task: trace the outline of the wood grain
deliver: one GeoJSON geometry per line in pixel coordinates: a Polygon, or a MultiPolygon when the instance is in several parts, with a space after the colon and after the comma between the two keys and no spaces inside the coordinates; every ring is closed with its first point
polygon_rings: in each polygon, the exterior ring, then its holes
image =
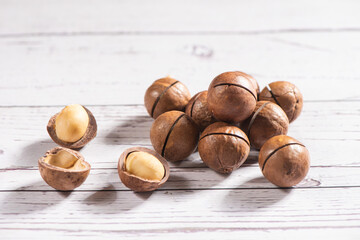
{"type": "Polygon", "coordinates": [[[333,1],[305,1],[265,0],[244,1],[186,0],[182,1],[168,0],[135,1],[97,0],[60,1],[48,0],[18,1],[1,0],[0,6],[0,239],[101,239],[106,238],[129,239],[281,239],[285,237],[298,240],[311,239],[360,239],[360,209],[357,202],[360,197],[360,159],[357,155],[360,138],[360,84],[360,22],[358,11],[360,4],[357,0],[333,1]],[[147,87],[156,79],[169,74],[185,83],[193,94],[206,89],[213,78],[220,73],[233,70],[241,70],[255,76],[262,88],[271,81],[284,80],[294,82],[302,92],[305,100],[303,112],[290,127],[289,135],[299,140],[307,146],[311,155],[311,169],[305,180],[292,189],[279,189],[265,179],[257,165],[257,151],[252,150],[248,159],[242,167],[228,176],[218,174],[205,166],[196,152],[180,163],[171,163],[171,176],[164,186],[153,193],[139,194],[128,190],[120,181],[116,170],[118,157],[127,147],[142,146],[151,148],[149,130],[153,120],[147,114],[143,105],[143,96],[147,87]],[[69,103],[81,103],[93,112],[98,123],[98,136],[80,151],[92,166],[91,173],[83,185],[71,192],[59,192],[52,189],[42,180],[37,168],[37,160],[48,150],[56,146],[47,135],[46,125],[50,117],[69,103]]]}
{"type": "Polygon", "coordinates": [[[139,1],[94,0],[90,1],[83,0],[77,1],[65,0],[60,4],[54,0],[17,1],[2,0],[0,10],[0,33],[5,36],[23,36],[27,34],[34,35],[52,35],[56,36],[78,34],[94,35],[99,34],[127,34],[132,33],[136,34],[147,33],[191,33],[195,32],[224,33],[240,33],[253,34],[277,32],[295,32],[320,30],[331,31],[355,31],[359,30],[357,10],[360,6],[358,1],[354,0],[340,1],[328,1],[324,0],[316,1],[307,0],[295,3],[291,1],[281,0],[268,1],[264,0],[246,1],[226,0],[219,2],[215,0],[177,1],[173,0],[139,1]]]}
{"type": "Polygon", "coordinates": [[[274,230],[298,230],[301,234],[302,230],[330,230],[350,236],[359,236],[360,223],[359,218],[360,211],[358,207],[353,205],[353,199],[360,198],[360,188],[345,188],[339,193],[338,189],[300,189],[292,190],[270,189],[212,190],[195,191],[191,190],[167,191],[158,191],[151,194],[135,194],[131,192],[110,191],[61,193],[57,192],[10,192],[0,193],[1,210],[0,221],[2,229],[6,230],[7,236],[22,231],[26,233],[32,231],[42,234],[71,236],[94,237],[115,236],[119,235],[132,238],[139,237],[163,237],[181,233],[196,234],[200,236],[208,236],[214,233],[222,233],[231,238],[238,237],[237,233],[247,235],[252,231],[252,236],[274,230]]]}
{"type": "Polygon", "coordinates": [[[214,77],[225,71],[241,70],[254,76],[259,82],[261,89],[267,84],[274,81],[285,80],[293,82],[302,92],[306,101],[321,100],[359,100],[360,96],[356,86],[359,86],[360,72],[358,67],[360,63],[360,32],[335,33],[288,33],[277,36],[269,35],[231,36],[212,35],[176,36],[134,36],[130,35],[120,36],[70,36],[65,38],[49,37],[0,38],[0,71],[0,106],[13,106],[62,105],[72,103],[99,105],[126,104],[143,104],[144,93],[154,80],[170,74],[184,83],[193,94],[206,89],[214,77]],[[347,60],[351,54],[351,61],[347,60]]]}

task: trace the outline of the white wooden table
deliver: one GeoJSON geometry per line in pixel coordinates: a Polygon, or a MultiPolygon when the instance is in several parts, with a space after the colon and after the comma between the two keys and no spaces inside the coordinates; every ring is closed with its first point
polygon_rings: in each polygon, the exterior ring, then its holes
{"type": "Polygon", "coordinates": [[[324,239],[360,239],[360,39],[360,1],[234,1],[110,1],[0,0],[0,239],[52,239],[61,238],[96,239],[112,237],[119,239],[324,239]],[[305,101],[302,115],[290,127],[289,134],[304,143],[311,152],[311,169],[306,179],[293,189],[279,189],[264,179],[257,165],[257,151],[252,151],[248,161],[238,170],[228,176],[220,175],[205,167],[196,153],[179,164],[171,164],[170,180],[160,189],[152,193],[136,194],[124,187],[117,174],[117,161],[122,151],[131,146],[151,147],[149,132],[152,120],[147,114],[143,105],[143,96],[147,87],[156,79],[169,74],[185,83],[193,94],[204,89],[219,72],[241,70],[253,75],[259,82],[261,88],[272,81],[285,80],[295,83],[303,93],[305,101]],[[98,137],[81,151],[93,168],[86,182],[73,192],[58,192],[49,187],[42,179],[37,168],[37,160],[48,150],[56,146],[47,135],[46,126],[48,119],[65,105],[77,102],[88,107],[94,114],[98,122],[98,137]]]}

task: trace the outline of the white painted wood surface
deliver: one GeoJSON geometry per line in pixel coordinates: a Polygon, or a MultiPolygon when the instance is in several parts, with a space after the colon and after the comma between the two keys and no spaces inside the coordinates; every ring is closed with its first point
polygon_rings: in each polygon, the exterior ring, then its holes
{"type": "Polygon", "coordinates": [[[233,1],[90,1],[0,0],[0,239],[75,239],[100,239],[104,238],[141,239],[360,239],[360,158],[357,153],[360,140],[360,21],[358,1],[233,1]],[[117,160],[123,150],[132,146],[150,146],[149,130],[153,120],[148,116],[142,104],[145,90],[155,79],[170,74],[184,82],[193,94],[206,88],[213,77],[227,70],[242,70],[255,76],[262,87],[271,81],[287,80],[295,83],[303,92],[305,100],[303,113],[290,127],[289,134],[303,142],[311,153],[311,169],[305,180],[292,189],[279,189],[264,179],[257,165],[257,152],[252,150],[249,159],[240,169],[227,176],[218,174],[207,168],[196,153],[183,162],[171,165],[171,176],[165,185],[153,193],[137,194],[124,187],[117,175],[117,160]],[[44,183],[37,169],[37,159],[55,145],[47,135],[46,125],[49,118],[68,103],[82,103],[93,112],[98,122],[98,137],[80,151],[92,165],[91,173],[84,184],[71,193],[62,193],[54,190],[44,183]]]}

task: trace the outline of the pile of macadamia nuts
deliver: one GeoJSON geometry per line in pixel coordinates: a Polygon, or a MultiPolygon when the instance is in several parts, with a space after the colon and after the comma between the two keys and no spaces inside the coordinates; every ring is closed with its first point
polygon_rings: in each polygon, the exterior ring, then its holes
{"type": "Polygon", "coordinates": [[[301,113],[303,102],[302,94],[294,84],[284,81],[272,82],[261,91],[257,82],[251,75],[238,71],[223,73],[214,78],[206,91],[199,92],[191,98],[190,92],[183,83],[173,78],[167,77],[156,80],[146,91],[144,100],[146,109],[151,117],[155,119],[150,130],[150,136],[151,142],[157,154],[171,162],[184,160],[194,152],[196,147],[203,162],[210,168],[220,173],[228,174],[237,169],[246,161],[251,148],[259,150],[259,166],[264,176],[271,182],[280,187],[290,187],[295,185],[305,178],[310,166],[309,152],[304,145],[295,139],[286,135],[288,131],[289,123],[294,121],[301,113]]]}
{"type": "MultiPolygon", "coordinates": [[[[295,85],[289,82],[281,81],[271,83],[261,91],[257,82],[252,76],[242,72],[236,71],[219,74],[210,84],[207,91],[200,92],[191,97],[189,90],[183,83],[171,77],[167,77],[156,80],[146,91],[144,100],[146,109],[151,117],[155,119],[150,129],[150,139],[154,150],[142,147],[135,147],[125,150],[118,160],[118,174],[124,185],[136,192],[152,191],[160,187],[168,180],[170,172],[168,161],[173,162],[184,160],[192,154],[197,148],[202,161],[210,168],[220,173],[228,174],[240,167],[247,159],[251,148],[259,150],[259,166],[264,176],[271,182],[280,187],[290,187],[295,185],[305,178],[310,166],[309,152],[304,145],[295,139],[286,135],[288,131],[289,123],[295,120],[301,112],[303,103],[302,95],[295,85]]],[[[55,143],[61,146],[50,150],[38,160],[39,170],[44,180],[53,188],[65,191],[72,190],[81,185],[86,179],[90,171],[90,165],[77,150],[81,148],[94,138],[97,132],[97,125],[93,114],[84,106],[77,104],[67,106],[60,112],[50,118],[47,128],[49,134],[55,143]]]]}

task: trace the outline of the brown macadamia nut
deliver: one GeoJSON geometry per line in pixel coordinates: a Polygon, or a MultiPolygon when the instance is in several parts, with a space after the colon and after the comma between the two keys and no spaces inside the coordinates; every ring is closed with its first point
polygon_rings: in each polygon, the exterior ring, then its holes
{"type": "Polygon", "coordinates": [[[151,142],[156,152],[157,152],[162,156],[169,161],[179,161],[184,159],[190,155],[194,150],[198,142],[199,136],[199,131],[197,126],[192,119],[183,112],[174,110],[175,111],[169,111],[162,114],[155,120],[151,127],[150,136],[151,142]]]}
{"type": "Polygon", "coordinates": [[[256,148],[256,149],[260,149],[263,144],[269,139],[274,136],[279,135],[283,135],[287,134],[289,123],[288,119],[284,111],[278,105],[268,101],[258,101],[255,108],[253,112],[247,120],[242,123],[242,128],[246,132],[252,146],[256,148]]]}
{"type": "Polygon", "coordinates": [[[167,162],[161,155],[154,151],[146,148],[140,147],[134,147],[126,150],[122,153],[119,159],[118,166],[118,170],[119,176],[124,185],[136,192],[143,192],[152,191],[158,188],[164,184],[168,180],[170,172],[169,166],[167,162]]]}
{"type": "Polygon", "coordinates": [[[78,152],[70,149],[59,147],[50,150],[42,157],[38,160],[38,164],[40,173],[45,182],[50,186],[58,190],[67,191],[72,190],[80,186],[86,179],[89,174],[91,168],[90,164],[85,161],[83,156],[78,152]]]}
{"type": "Polygon", "coordinates": [[[72,104],[67,106],[60,112],[51,117],[49,121],[47,126],[47,130],[50,136],[54,142],[64,147],[73,149],[77,149],[83,147],[95,137],[97,133],[97,124],[95,119],[92,113],[86,108],[78,104],[72,104]]]}
{"type": "Polygon", "coordinates": [[[272,183],[280,187],[290,187],[295,185],[302,181],[306,176],[310,167],[310,156],[306,147],[294,138],[284,135],[280,135],[271,138],[264,144],[260,150],[259,157],[259,166],[264,176],[272,183]]]}
{"type": "Polygon", "coordinates": [[[257,92],[254,83],[249,75],[238,71],[236,72],[226,72],[221,74],[214,78],[208,89],[208,107],[216,119],[224,122],[237,123],[242,121],[250,116],[254,109],[257,101],[257,92]]]}
{"type": "Polygon", "coordinates": [[[266,87],[262,90],[259,96],[259,100],[271,101],[279,105],[283,109],[286,114],[288,118],[290,123],[297,119],[300,114],[302,110],[303,104],[303,97],[301,93],[297,87],[293,84],[289,82],[285,81],[278,81],[271,83],[266,87]]]}
{"type": "Polygon", "coordinates": [[[208,109],[207,96],[207,91],[202,91],[193,96],[190,100],[186,107],[185,112],[188,116],[190,116],[193,120],[198,126],[200,130],[201,131],[202,131],[208,126],[216,121],[213,117],[210,110],[208,109]]]}
{"type": "Polygon", "coordinates": [[[160,115],[165,112],[173,110],[185,111],[184,110],[191,97],[190,93],[186,86],[181,82],[173,78],[169,77],[165,77],[157,80],[148,88],[145,94],[144,100],[146,109],[151,117],[155,119],[160,115]]]}
{"type": "Polygon", "coordinates": [[[216,122],[207,127],[201,135],[199,141],[198,150],[201,158],[206,165],[212,169],[218,172],[223,173],[230,173],[234,170],[239,168],[244,162],[247,158],[249,154],[250,150],[250,144],[248,139],[245,133],[237,127],[223,122],[216,122]]]}

